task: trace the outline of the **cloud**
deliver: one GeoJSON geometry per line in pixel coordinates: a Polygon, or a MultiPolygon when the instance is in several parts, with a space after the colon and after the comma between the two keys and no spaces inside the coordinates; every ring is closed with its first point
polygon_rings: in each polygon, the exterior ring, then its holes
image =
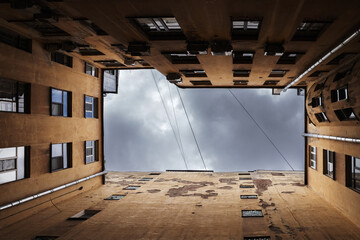
{"type": "MultiPolygon", "coordinates": [[[[190,169],[204,169],[203,163],[193,137],[183,108],[175,86],[167,83],[164,76],[154,70],[122,70],[119,81],[119,93],[115,95],[108,95],[105,99],[105,150],[106,166],[108,170],[129,171],[142,171],[176,169],[186,169],[177,142],[182,144],[186,160],[190,169]],[[172,126],[170,124],[152,76],[155,76],[169,116],[172,126]]],[[[237,102],[227,89],[179,89],[202,154],[207,167],[216,171],[229,171],[263,169],[289,169],[288,165],[241,106],[237,102]]],[[[302,137],[304,116],[304,98],[296,95],[296,90],[289,90],[285,93],[278,96],[271,95],[271,89],[232,89],[232,91],[295,169],[303,170],[304,152],[304,141],[302,137]]]]}

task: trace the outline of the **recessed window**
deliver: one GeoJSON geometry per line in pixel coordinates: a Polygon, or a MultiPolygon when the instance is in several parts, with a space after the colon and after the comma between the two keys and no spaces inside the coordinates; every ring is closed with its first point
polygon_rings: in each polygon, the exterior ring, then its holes
{"type": "Polygon", "coordinates": [[[243,173],[238,173],[238,175],[250,175],[250,173],[242,172],[243,173]]]}
{"type": "Polygon", "coordinates": [[[336,74],[333,80],[333,82],[335,82],[341,80],[347,76],[351,74],[352,70],[352,68],[349,68],[336,74]]]}
{"type": "Polygon", "coordinates": [[[348,91],[347,86],[345,86],[343,87],[338,89],[332,90],[331,91],[331,101],[333,102],[337,102],[339,101],[348,99],[348,91]]]}
{"type": "Polygon", "coordinates": [[[186,77],[207,77],[207,76],[204,70],[180,70],[181,73],[186,77]]]}
{"type": "Polygon", "coordinates": [[[263,85],[276,85],[280,82],[277,80],[269,80],[265,81],[263,85]]]}
{"type": "Polygon", "coordinates": [[[125,195],[120,195],[114,194],[116,195],[112,195],[104,199],[105,200],[119,200],[125,197],[125,195]]]}
{"type": "Polygon", "coordinates": [[[200,64],[200,63],[195,54],[190,54],[187,52],[164,52],[161,54],[164,54],[169,60],[172,64],[200,64]]]}
{"type": "Polygon", "coordinates": [[[310,146],[310,167],[314,169],[316,169],[317,157],[316,147],[310,146]]]}
{"type": "Polygon", "coordinates": [[[346,156],[346,160],[347,176],[346,175],[347,182],[347,186],[359,192],[360,192],[360,158],[352,156],[346,156]]]}
{"type": "Polygon", "coordinates": [[[30,160],[29,155],[30,151],[30,147],[21,146],[21,147],[0,148],[0,184],[6,183],[30,177],[30,160]]]}
{"type": "Polygon", "coordinates": [[[118,71],[116,70],[104,70],[103,73],[103,92],[106,93],[117,93],[118,89],[118,71]]]}
{"type": "Polygon", "coordinates": [[[233,64],[253,64],[254,52],[233,52],[233,64]]]}
{"type": "Polygon", "coordinates": [[[99,145],[99,141],[97,140],[95,141],[85,141],[85,164],[86,164],[94,162],[99,161],[99,151],[98,153],[99,145]]]}
{"type": "Polygon", "coordinates": [[[345,108],[347,109],[342,109],[336,110],[334,111],[337,117],[340,121],[354,121],[358,120],[358,119],[355,114],[352,108],[345,108]]]}
{"type": "Polygon", "coordinates": [[[148,175],[160,175],[162,173],[151,173],[148,175]]]}
{"type": "Polygon", "coordinates": [[[53,61],[68,67],[72,68],[73,60],[72,62],[72,57],[69,56],[59,52],[51,52],[51,61],[53,61]]]}
{"type": "Polygon", "coordinates": [[[251,70],[233,70],[233,76],[236,77],[249,77],[251,70]]]}
{"type": "Polygon", "coordinates": [[[135,22],[148,36],[151,40],[166,40],[176,39],[180,40],[185,39],[185,37],[180,26],[175,17],[155,17],[153,18],[149,17],[145,17],[143,18],[133,18],[135,22]]]}
{"type": "Polygon", "coordinates": [[[317,118],[318,122],[329,122],[329,121],[325,113],[326,112],[319,112],[321,113],[316,113],[315,116],[317,118]]]}
{"type": "Polygon", "coordinates": [[[125,65],[121,63],[116,60],[95,60],[94,62],[101,64],[106,67],[124,67],[125,65]]]}
{"type": "Polygon", "coordinates": [[[258,199],[258,196],[256,195],[240,195],[240,198],[243,199],[258,199]]]}
{"type": "Polygon", "coordinates": [[[312,99],[311,106],[314,107],[322,106],[323,102],[322,101],[322,97],[321,95],[313,98],[312,99]]]}
{"type": "Polygon", "coordinates": [[[330,71],[317,71],[313,72],[310,76],[309,74],[309,77],[320,77],[329,72],[330,71]]]}
{"type": "Polygon", "coordinates": [[[327,63],[327,65],[337,65],[341,62],[346,58],[351,57],[356,55],[356,53],[348,52],[346,53],[342,53],[337,56],[327,63]]]}
{"type": "Polygon", "coordinates": [[[85,73],[95,77],[98,77],[98,68],[86,62],[85,63],[85,73]]]}
{"type": "Polygon", "coordinates": [[[333,179],[335,179],[335,152],[327,150],[324,149],[323,152],[323,174],[333,179]]]}
{"type": "Polygon", "coordinates": [[[254,188],[254,185],[246,185],[242,184],[241,183],[240,188],[254,188]]]}
{"type": "Polygon", "coordinates": [[[232,25],[232,39],[235,40],[254,40],[258,39],[259,31],[260,31],[261,19],[249,19],[237,18],[233,18],[231,23],[232,25]]]}
{"type": "Polygon", "coordinates": [[[54,240],[60,237],[58,236],[52,236],[45,235],[41,236],[37,236],[32,240],[54,240]]]}
{"type": "Polygon", "coordinates": [[[30,113],[30,84],[26,83],[18,82],[10,80],[0,79],[0,111],[10,112],[25,113],[30,113]]]}
{"type": "Polygon", "coordinates": [[[252,178],[250,177],[240,177],[239,180],[252,180],[252,178]]]}
{"type": "Polygon", "coordinates": [[[285,73],[286,75],[287,70],[272,70],[270,74],[269,73],[269,77],[284,77],[285,73]]]}
{"type": "Polygon", "coordinates": [[[269,236],[258,236],[254,237],[244,237],[244,240],[271,240],[271,237],[269,236]]]}
{"type": "Polygon", "coordinates": [[[58,144],[51,144],[51,155],[50,168],[50,172],[52,172],[72,167],[72,143],[62,143],[58,144]]]}
{"type": "Polygon", "coordinates": [[[56,116],[71,117],[72,112],[71,109],[71,99],[72,93],[67,91],[51,88],[51,116],[56,116]]]}
{"type": "Polygon", "coordinates": [[[98,98],[94,97],[88,96],[85,95],[85,118],[98,118],[98,98]]]}
{"type": "Polygon", "coordinates": [[[71,36],[68,33],[46,21],[35,19],[34,20],[30,20],[20,21],[28,27],[33,29],[39,32],[42,36],[47,37],[54,37],[71,36]]]}
{"type": "Polygon", "coordinates": [[[139,181],[150,181],[154,178],[141,178],[143,179],[139,179],[139,181]]]}
{"type": "Polygon", "coordinates": [[[6,29],[0,28],[0,42],[1,42],[10,46],[26,51],[30,53],[32,52],[32,40],[30,39],[25,38],[13,32],[6,29]]]}
{"type": "Polygon", "coordinates": [[[234,85],[248,85],[248,81],[246,80],[233,80],[234,85]]]}
{"type": "Polygon", "coordinates": [[[300,58],[304,53],[294,52],[286,52],[282,54],[282,55],[279,59],[277,63],[278,64],[295,64],[300,58]]]}
{"type": "Polygon", "coordinates": [[[324,82],[317,84],[315,87],[314,91],[320,90],[324,88],[324,86],[325,82],[324,82]]]}
{"type": "Polygon", "coordinates": [[[85,210],[84,210],[76,214],[69,218],[67,219],[70,220],[86,220],[92,217],[101,211],[102,210],[93,210],[87,209],[85,210]]]}
{"type": "Polygon", "coordinates": [[[139,188],[141,186],[129,186],[125,188],[122,189],[125,190],[135,190],[139,188]]]}
{"type": "Polygon", "coordinates": [[[202,81],[198,81],[192,80],[194,81],[189,81],[194,85],[212,85],[211,81],[206,80],[202,81]]]}
{"type": "Polygon", "coordinates": [[[328,22],[321,22],[307,21],[303,21],[297,29],[294,36],[293,35],[292,41],[316,41],[317,39],[330,23],[328,22]]]}
{"type": "Polygon", "coordinates": [[[101,52],[96,49],[92,48],[85,46],[87,47],[81,46],[83,47],[79,47],[79,53],[83,56],[96,56],[103,55],[105,54],[101,52]]]}
{"type": "Polygon", "coordinates": [[[85,18],[80,18],[82,19],[73,19],[79,21],[80,23],[89,29],[97,35],[102,36],[108,35],[105,31],[92,22],[92,21],[85,18]]]}
{"type": "Polygon", "coordinates": [[[261,210],[242,210],[242,217],[263,217],[263,215],[261,210]]]}

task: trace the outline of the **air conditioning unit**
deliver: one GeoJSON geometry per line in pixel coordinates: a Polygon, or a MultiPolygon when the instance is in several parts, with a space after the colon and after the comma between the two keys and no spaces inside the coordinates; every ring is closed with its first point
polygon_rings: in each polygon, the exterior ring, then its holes
{"type": "Polygon", "coordinates": [[[230,42],[226,41],[215,41],[211,43],[211,52],[213,56],[228,56],[232,55],[232,46],[230,42]]]}
{"type": "Polygon", "coordinates": [[[136,64],[134,59],[130,58],[125,58],[124,60],[124,64],[128,66],[135,66],[136,64]]]}
{"type": "Polygon", "coordinates": [[[267,56],[282,56],[284,52],[284,48],[283,47],[281,44],[268,44],[265,46],[264,55],[267,56]]]}
{"type": "Polygon", "coordinates": [[[131,42],[129,44],[127,52],[131,54],[131,56],[149,56],[150,54],[150,45],[149,47],[146,43],[140,42],[131,42]]]}
{"type": "Polygon", "coordinates": [[[208,42],[188,42],[187,46],[187,50],[188,54],[201,55],[207,55],[208,51],[208,46],[209,46],[208,42]]]}
{"type": "Polygon", "coordinates": [[[180,73],[169,73],[166,77],[169,82],[172,83],[182,83],[182,78],[180,73]]]}

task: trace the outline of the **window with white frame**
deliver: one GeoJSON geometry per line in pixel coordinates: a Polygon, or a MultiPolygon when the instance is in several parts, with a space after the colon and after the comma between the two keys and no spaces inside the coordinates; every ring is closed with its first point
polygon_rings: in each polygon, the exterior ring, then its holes
{"type": "Polygon", "coordinates": [[[315,116],[317,118],[318,122],[329,122],[329,121],[325,113],[326,112],[319,112],[321,113],[316,113],[315,116]]]}
{"type": "Polygon", "coordinates": [[[347,182],[347,186],[355,190],[360,193],[360,159],[359,157],[349,156],[347,154],[346,158],[347,164],[346,162],[347,168],[346,166],[347,172],[346,176],[347,182]]]}
{"type": "Polygon", "coordinates": [[[98,77],[98,68],[86,62],[85,63],[85,73],[95,77],[98,77]]]}
{"type": "Polygon", "coordinates": [[[348,91],[347,86],[345,86],[338,89],[332,90],[331,91],[331,102],[337,102],[339,101],[348,99],[348,91]]]}
{"type": "Polygon", "coordinates": [[[310,167],[314,169],[316,169],[316,164],[317,166],[316,162],[317,160],[316,147],[310,146],[310,167]]]}
{"type": "Polygon", "coordinates": [[[30,84],[4,79],[0,79],[0,111],[10,112],[25,113],[30,113],[30,84]]]}
{"type": "Polygon", "coordinates": [[[71,117],[71,92],[66,91],[53,88],[51,88],[51,116],[58,116],[71,117]]]}
{"type": "Polygon", "coordinates": [[[28,168],[29,162],[28,151],[29,147],[22,146],[20,147],[0,148],[0,184],[1,184],[27,178],[29,177],[29,166],[28,168]]]}
{"type": "Polygon", "coordinates": [[[95,141],[85,141],[85,164],[91,163],[97,161],[98,161],[98,142],[97,140],[95,141]]]}
{"type": "Polygon", "coordinates": [[[98,118],[98,98],[87,96],[85,94],[85,118],[98,118]]]}
{"type": "Polygon", "coordinates": [[[324,158],[323,167],[323,174],[333,179],[335,179],[335,152],[323,149],[323,160],[324,158]]]}
{"type": "Polygon", "coordinates": [[[51,152],[50,171],[52,172],[57,171],[62,169],[71,168],[72,166],[72,153],[71,155],[72,149],[72,143],[60,143],[58,144],[51,144],[51,152]]]}

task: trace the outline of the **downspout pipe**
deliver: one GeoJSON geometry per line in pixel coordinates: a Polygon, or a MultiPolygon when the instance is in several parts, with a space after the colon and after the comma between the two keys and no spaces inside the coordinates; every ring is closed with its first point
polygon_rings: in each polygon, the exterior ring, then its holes
{"type": "Polygon", "coordinates": [[[324,135],[316,134],[307,133],[303,133],[302,136],[304,137],[308,137],[317,138],[333,140],[346,142],[359,143],[360,143],[360,139],[356,138],[349,138],[333,136],[324,135]]]}
{"type": "Polygon", "coordinates": [[[107,172],[108,171],[104,171],[97,173],[87,177],[83,178],[80,179],[54,188],[37,194],[21,199],[5,205],[0,206],[0,211],[10,208],[15,206],[43,196],[50,194],[77,184],[91,179],[96,177],[99,176],[105,175],[107,172]]]}
{"type": "Polygon", "coordinates": [[[350,36],[337,46],[329,52],[314,64],[299,76],[289,84],[281,91],[286,92],[289,88],[300,80],[307,74],[324,61],[341,48],[349,42],[358,35],[359,35],[360,31],[360,29],[359,29],[356,31],[350,36]]]}

